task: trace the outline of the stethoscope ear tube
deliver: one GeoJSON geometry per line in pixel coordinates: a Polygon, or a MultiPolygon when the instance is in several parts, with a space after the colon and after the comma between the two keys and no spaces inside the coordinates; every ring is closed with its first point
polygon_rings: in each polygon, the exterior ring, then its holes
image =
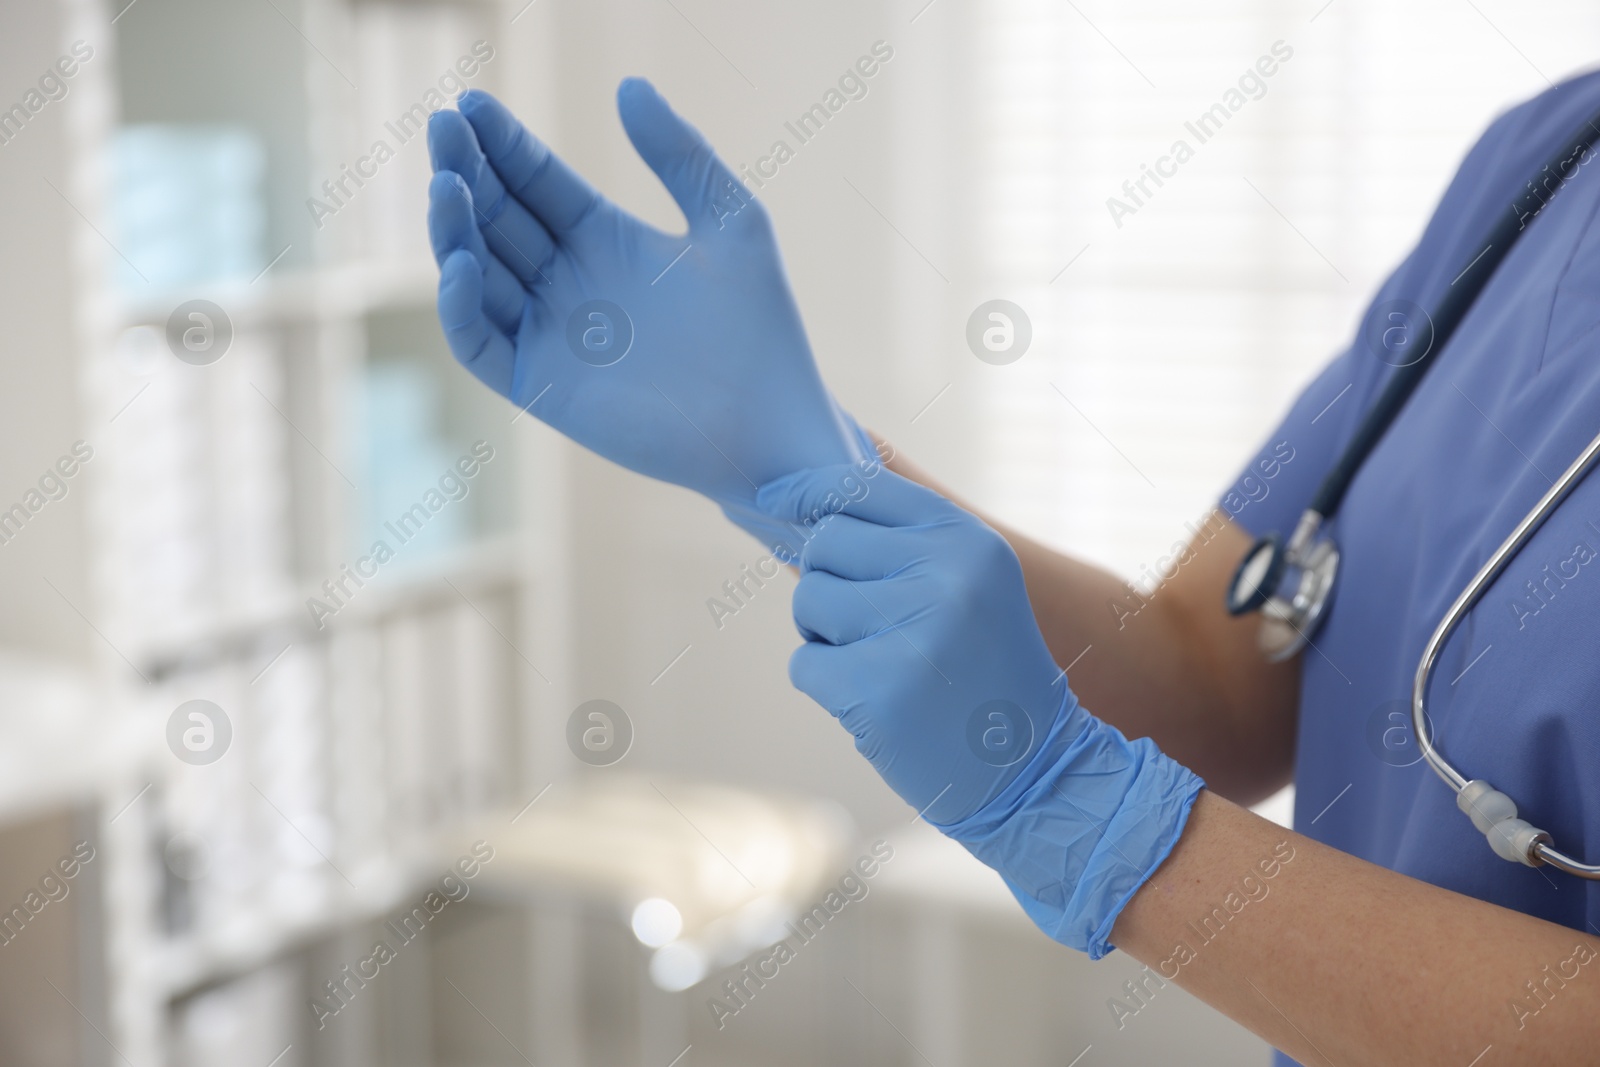
{"type": "Polygon", "coordinates": [[[1477,572],[1445,614],[1426,645],[1414,677],[1412,700],[1413,733],[1427,763],[1457,794],[1457,802],[1501,857],[1532,866],[1547,864],[1582,878],[1600,880],[1600,866],[1585,864],[1555,849],[1550,835],[1518,818],[1515,803],[1484,781],[1470,781],[1447,761],[1432,737],[1426,706],[1427,692],[1439,655],[1457,627],[1516,555],[1600,459],[1600,435],[1596,436],[1477,572]]]}

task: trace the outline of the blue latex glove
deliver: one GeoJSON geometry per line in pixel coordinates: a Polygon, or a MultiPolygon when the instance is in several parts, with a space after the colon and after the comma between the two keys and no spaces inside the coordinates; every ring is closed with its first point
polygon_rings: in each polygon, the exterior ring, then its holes
{"type": "Polygon", "coordinates": [[[800,557],[802,576],[793,598],[794,618],[806,640],[789,664],[792,682],[837,717],[887,783],[930,822],[1001,874],[1031,918],[1052,938],[1098,958],[1111,949],[1106,940],[1119,913],[1175,846],[1202,782],[1146,739],[1131,741],[1081,708],[1039,633],[1015,553],[998,533],[941,496],[885,470],[868,481],[847,466],[797,472],[761,488],[758,502],[778,518],[815,525],[800,557]]]}
{"type": "Polygon", "coordinates": [[[435,171],[430,189],[429,232],[441,273],[438,306],[447,339],[455,357],[487,385],[577,442],[633,471],[700,491],[768,543],[782,534],[752,507],[758,486],[792,470],[873,457],[871,442],[838,408],[822,382],[788,285],[768,214],[705,142],[643,79],[628,79],[617,91],[621,120],[637,151],[672,194],[689,223],[686,236],[658,231],[605,199],[521,125],[499,101],[476,88],[461,95],[457,110],[442,110],[431,116],[428,141],[435,171]]]}

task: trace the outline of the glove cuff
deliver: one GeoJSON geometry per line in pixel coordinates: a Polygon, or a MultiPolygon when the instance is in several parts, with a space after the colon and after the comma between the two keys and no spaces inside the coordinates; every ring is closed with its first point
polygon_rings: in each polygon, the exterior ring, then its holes
{"type": "Polygon", "coordinates": [[[1118,730],[1083,711],[1069,694],[1069,708],[1058,718],[1032,766],[984,809],[958,824],[939,828],[1000,874],[1029,917],[1049,936],[1098,960],[1113,950],[1108,940],[1115,922],[1129,901],[1167,858],[1180,838],[1203,781],[1145,738],[1130,742],[1118,730]],[[1088,772],[1082,781],[1074,781],[1080,770],[1088,772]]]}

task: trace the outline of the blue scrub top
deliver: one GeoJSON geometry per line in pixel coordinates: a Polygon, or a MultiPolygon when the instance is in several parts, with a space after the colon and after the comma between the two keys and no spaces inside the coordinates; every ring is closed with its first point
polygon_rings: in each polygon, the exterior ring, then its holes
{"type": "MultiPolygon", "coordinates": [[[[1326,624],[1303,654],[1296,762],[1295,829],[1317,840],[1419,880],[1580,930],[1600,931],[1600,883],[1502,861],[1454,804],[1454,793],[1422,762],[1409,726],[1409,694],[1422,648],[1451,603],[1491,553],[1600,430],[1600,163],[1598,150],[1537,213],[1352,484],[1331,529],[1343,552],[1342,570],[1326,624]]],[[[1441,750],[1466,777],[1486,779],[1515,800],[1523,817],[1552,833],[1557,847],[1587,863],[1600,858],[1600,472],[1582,482],[1485,595],[1443,651],[1430,691],[1430,715],[1441,750]]],[[[1416,248],[1375,296],[1374,310],[1399,299],[1434,308],[1500,212],[1533,210],[1527,181],[1600,104],[1600,73],[1559,85],[1497,119],[1464,160],[1416,248]]],[[[1306,390],[1222,503],[1248,533],[1289,532],[1393,371],[1359,335],[1306,390]]],[[[1426,953],[1422,944],[1394,950],[1426,953]]]]}

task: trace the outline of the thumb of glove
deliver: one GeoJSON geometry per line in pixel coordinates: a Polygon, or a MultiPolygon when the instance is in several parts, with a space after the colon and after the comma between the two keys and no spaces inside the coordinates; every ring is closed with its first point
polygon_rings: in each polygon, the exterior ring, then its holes
{"type": "Polygon", "coordinates": [[[708,228],[721,229],[727,218],[738,213],[755,198],[718,157],[702,134],[676,114],[648,80],[629,77],[620,84],[617,96],[619,114],[624,127],[638,154],[659,178],[686,217],[691,233],[708,228]]]}

